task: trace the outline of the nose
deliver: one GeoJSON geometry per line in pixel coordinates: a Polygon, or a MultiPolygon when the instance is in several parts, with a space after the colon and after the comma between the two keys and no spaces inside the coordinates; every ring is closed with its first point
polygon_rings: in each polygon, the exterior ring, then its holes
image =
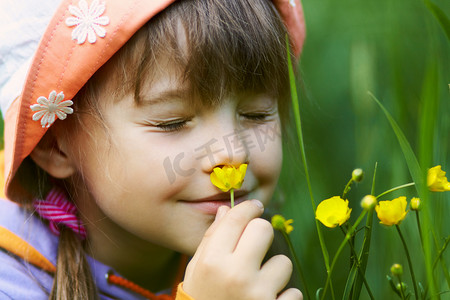
{"type": "Polygon", "coordinates": [[[234,125],[232,126],[218,126],[210,129],[211,133],[210,138],[204,144],[194,150],[198,153],[197,159],[201,160],[201,167],[204,172],[211,173],[214,168],[226,165],[232,165],[236,167],[244,163],[249,163],[249,159],[250,153],[249,148],[250,136],[248,130],[238,128],[238,127],[234,125]]]}

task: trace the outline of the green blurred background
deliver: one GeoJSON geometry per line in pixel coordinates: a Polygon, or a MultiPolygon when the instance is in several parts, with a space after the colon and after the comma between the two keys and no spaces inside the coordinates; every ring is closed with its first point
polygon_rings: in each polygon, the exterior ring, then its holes
{"type": "MultiPolygon", "coordinates": [[[[408,168],[396,138],[384,114],[366,92],[371,91],[391,113],[407,137],[421,165],[424,169],[440,164],[450,176],[450,59],[449,28],[445,28],[430,11],[423,0],[321,0],[303,0],[307,29],[307,37],[300,65],[299,96],[306,153],[316,204],[325,199],[341,194],[354,168],[359,167],[365,170],[365,180],[352,188],[348,196],[353,210],[351,220],[355,221],[361,211],[359,203],[362,197],[370,192],[375,163],[378,162],[375,194],[412,181],[408,168]]],[[[314,293],[325,284],[326,271],[317,235],[313,209],[310,199],[294,126],[285,141],[284,167],[276,197],[281,199],[281,210],[285,217],[295,219],[291,237],[300,258],[310,292],[314,293]]],[[[402,246],[395,229],[380,225],[375,217],[367,274],[367,278],[376,299],[396,299],[397,295],[391,290],[386,278],[393,263],[401,263],[405,271],[404,280],[411,291],[412,284],[402,246]]],[[[450,192],[430,194],[430,211],[437,238],[441,245],[450,234],[450,192]]],[[[410,213],[400,226],[409,245],[417,279],[425,286],[426,274],[414,215],[410,213]]],[[[341,298],[349,268],[349,251],[346,247],[333,273],[333,282],[337,300],[341,298]]],[[[321,225],[331,259],[344,236],[339,228],[329,229],[321,225]]],[[[413,187],[386,196],[380,200],[389,200],[405,194],[409,200],[418,194],[413,187]]],[[[446,291],[450,289],[442,272],[438,267],[435,275],[438,291],[446,291]]],[[[449,19],[450,17],[450,0],[432,0],[449,19]]],[[[444,255],[446,263],[450,267],[450,249],[444,255]]],[[[368,299],[364,286],[360,299],[368,299]]],[[[443,293],[440,299],[450,299],[450,293],[443,293]]],[[[361,241],[362,232],[357,235],[357,243],[361,241]]]]}
{"type": "MultiPolygon", "coordinates": [[[[307,29],[307,37],[299,68],[299,92],[304,138],[313,191],[316,203],[336,195],[341,195],[353,169],[359,167],[365,169],[365,180],[353,187],[348,196],[353,210],[351,221],[355,221],[361,210],[359,204],[362,197],[370,192],[375,163],[378,162],[375,194],[411,181],[406,163],[396,138],[384,114],[366,92],[371,91],[391,113],[409,140],[423,168],[440,164],[450,178],[450,44],[444,28],[427,7],[424,0],[303,0],[307,29]]],[[[301,262],[309,290],[313,294],[326,282],[326,271],[318,239],[313,210],[307,188],[305,174],[293,122],[285,140],[284,168],[276,195],[278,208],[285,217],[294,219],[294,230],[290,235],[301,262]]],[[[393,263],[401,263],[405,271],[404,280],[412,291],[412,285],[403,249],[395,229],[381,226],[375,216],[367,273],[367,278],[376,299],[397,299],[386,278],[393,263]]],[[[437,238],[440,244],[450,235],[450,192],[430,194],[430,211],[437,238]]],[[[401,225],[411,252],[417,279],[425,285],[426,277],[414,215],[410,213],[401,225]]],[[[345,248],[332,275],[336,299],[341,299],[349,268],[349,249],[345,248]]],[[[321,225],[331,259],[344,237],[339,228],[329,229],[321,225]]],[[[444,292],[450,289],[442,272],[438,267],[435,273],[437,289],[444,292]]],[[[432,0],[446,16],[450,19],[450,0],[432,0]]],[[[417,195],[414,188],[409,188],[382,198],[387,201],[402,194],[410,198],[417,195]]],[[[450,266],[450,249],[444,255],[447,266],[450,266]]],[[[363,287],[360,299],[369,299],[363,287]]],[[[361,243],[362,231],[356,237],[357,246],[361,243]]],[[[450,293],[443,293],[440,299],[450,299],[450,293]]]]}

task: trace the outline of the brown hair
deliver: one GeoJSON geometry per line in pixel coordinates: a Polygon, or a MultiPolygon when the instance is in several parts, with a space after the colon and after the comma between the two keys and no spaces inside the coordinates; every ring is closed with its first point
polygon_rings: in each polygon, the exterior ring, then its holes
{"type": "Polygon", "coordinates": [[[101,109],[97,100],[102,87],[106,87],[111,98],[117,101],[127,94],[133,93],[136,103],[140,102],[143,83],[150,83],[160,62],[165,61],[178,68],[182,82],[188,83],[191,93],[207,105],[215,105],[231,94],[245,91],[251,93],[265,93],[278,100],[280,113],[283,121],[287,115],[289,86],[287,70],[287,52],[285,46],[286,30],[273,4],[267,0],[232,0],[228,1],[206,0],[204,1],[177,1],[165,10],[153,18],[130,39],[88,82],[75,97],[75,111],[80,116],[87,112],[91,115],[101,117],[101,109]]]}
{"type": "MultiPolygon", "coordinates": [[[[191,93],[199,98],[205,105],[215,105],[224,99],[227,95],[240,92],[265,93],[277,99],[282,121],[287,116],[289,85],[287,73],[287,60],[285,42],[286,30],[273,4],[268,0],[202,0],[184,0],[176,2],[152,19],[131,38],[86,84],[74,98],[74,116],[69,117],[63,126],[68,129],[66,134],[79,130],[86,130],[82,125],[85,114],[95,118],[103,125],[100,104],[97,100],[101,90],[107,88],[113,102],[118,101],[126,94],[133,93],[137,104],[140,100],[143,82],[151,81],[157,62],[169,58],[171,63],[179,68],[182,80],[189,85],[191,93]]],[[[63,230],[59,242],[56,276],[50,297],[52,299],[97,299],[95,285],[85,258],[82,244],[75,235],[68,230],[63,230]]]]}

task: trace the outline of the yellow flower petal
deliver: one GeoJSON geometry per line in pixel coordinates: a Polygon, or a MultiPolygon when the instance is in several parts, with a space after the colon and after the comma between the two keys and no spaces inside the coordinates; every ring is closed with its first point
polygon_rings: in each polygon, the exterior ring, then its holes
{"type": "Polygon", "coordinates": [[[214,168],[212,174],[211,172],[210,178],[211,182],[222,191],[227,192],[231,189],[240,189],[244,180],[247,168],[247,164],[241,164],[237,170],[234,166],[228,166],[218,167],[214,168]]]}
{"type": "Polygon", "coordinates": [[[428,169],[427,184],[430,191],[437,192],[450,191],[450,184],[445,176],[446,172],[442,171],[440,165],[428,169]]]}
{"type": "Polygon", "coordinates": [[[333,228],[339,225],[340,226],[346,222],[349,218],[352,210],[348,206],[348,200],[344,200],[338,196],[333,197],[325,200],[321,202],[318,206],[316,210],[316,217],[321,223],[330,228],[333,228]]]}
{"type": "Polygon", "coordinates": [[[224,173],[222,169],[220,168],[214,168],[214,169],[210,176],[210,179],[213,184],[214,185],[224,192],[225,192],[229,191],[230,187],[227,188],[224,183],[224,173]]]}
{"type": "Polygon", "coordinates": [[[375,208],[377,215],[380,220],[380,223],[389,226],[396,225],[400,224],[402,220],[406,217],[407,213],[406,208],[407,204],[406,197],[402,196],[397,198],[390,201],[379,201],[378,205],[375,208]]]}

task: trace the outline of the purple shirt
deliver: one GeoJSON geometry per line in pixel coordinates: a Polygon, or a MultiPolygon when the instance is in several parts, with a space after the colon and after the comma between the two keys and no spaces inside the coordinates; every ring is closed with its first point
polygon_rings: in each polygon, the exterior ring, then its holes
{"type": "MultiPolygon", "coordinates": [[[[0,299],[47,299],[51,290],[53,282],[53,276],[42,270],[32,265],[25,262],[21,259],[0,250],[0,299]]],[[[56,266],[58,239],[41,220],[11,201],[0,199],[0,225],[8,229],[25,240],[35,248],[52,263],[56,266]]],[[[87,256],[92,272],[93,277],[100,294],[100,299],[145,299],[144,297],[121,287],[107,282],[105,276],[110,271],[120,275],[110,267],[105,265],[89,256],[87,256]]]]}

